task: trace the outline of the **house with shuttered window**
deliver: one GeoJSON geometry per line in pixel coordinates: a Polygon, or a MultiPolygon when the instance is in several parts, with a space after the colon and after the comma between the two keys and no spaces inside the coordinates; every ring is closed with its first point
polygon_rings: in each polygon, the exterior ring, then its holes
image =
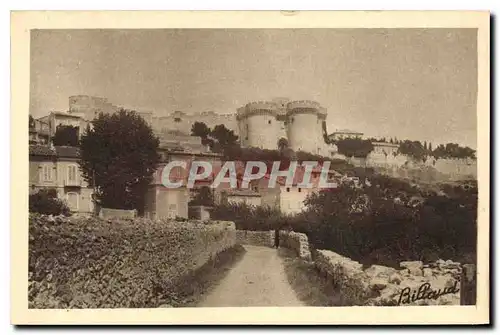
{"type": "Polygon", "coordinates": [[[57,193],[58,198],[66,202],[72,212],[85,213],[93,213],[94,207],[92,196],[93,190],[84,179],[79,168],[79,151],[77,147],[40,145],[29,145],[29,194],[38,192],[41,189],[55,189],[57,193]]]}

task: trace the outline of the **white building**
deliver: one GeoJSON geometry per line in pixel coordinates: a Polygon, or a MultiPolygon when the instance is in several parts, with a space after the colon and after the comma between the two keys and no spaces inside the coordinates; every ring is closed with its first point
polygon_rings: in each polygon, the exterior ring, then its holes
{"type": "Polygon", "coordinates": [[[340,140],[348,138],[356,138],[360,139],[363,137],[363,133],[346,129],[339,129],[341,130],[337,130],[328,136],[329,140],[333,141],[338,140],[340,140]]]}
{"type": "Polygon", "coordinates": [[[271,101],[264,101],[252,102],[238,109],[237,114],[240,142],[243,147],[255,147],[273,150],[278,149],[278,141],[282,138],[288,139],[289,147],[295,151],[303,151],[318,154],[327,155],[326,145],[323,136],[323,125],[327,116],[326,109],[322,107],[317,102],[308,100],[292,101],[282,98],[278,98],[271,101]]]}

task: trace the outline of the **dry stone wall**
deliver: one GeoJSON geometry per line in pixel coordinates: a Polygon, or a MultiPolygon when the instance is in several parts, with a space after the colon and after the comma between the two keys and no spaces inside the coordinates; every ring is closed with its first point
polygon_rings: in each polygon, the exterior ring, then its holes
{"type": "Polygon", "coordinates": [[[236,230],[236,240],[238,244],[245,245],[265,246],[270,247],[274,247],[274,231],[256,231],[240,230],[236,230]]]}
{"type": "Polygon", "coordinates": [[[166,304],[175,304],[178,284],[212,259],[219,253],[233,247],[236,242],[236,231],[234,223],[222,221],[206,223],[198,221],[182,222],[144,219],[122,220],[103,220],[96,218],[71,218],[30,215],[29,228],[29,308],[133,308],[156,307],[166,304]]]}
{"type": "Polygon", "coordinates": [[[459,292],[461,265],[450,260],[446,261],[442,260],[426,265],[419,261],[400,262],[401,270],[378,265],[373,265],[366,269],[359,263],[329,250],[317,250],[314,263],[319,270],[336,287],[346,302],[353,305],[374,305],[385,306],[408,305],[460,305],[460,296],[459,292]]]}
{"type": "Polygon", "coordinates": [[[136,217],[137,215],[137,211],[135,210],[112,209],[110,209],[112,208],[101,208],[99,212],[99,217],[103,219],[132,219],[136,217]]]}
{"type": "Polygon", "coordinates": [[[294,250],[299,257],[307,261],[314,259],[314,264],[322,276],[329,281],[340,295],[345,305],[362,305],[385,306],[408,305],[460,305],[460,287],[461,267],[460,263],[441,260],[428,264],[424,264],[420,261],[406,261],[400,263],[400,269],[377,265],[373,265],[365,269],[362,264],[329,250],[312,250],[312,255],[309,246],[306,234],[287,231],[280,231],[280,246],[294,250]]]}
{"type": "Polygon", "coordinates": [[[280,242],[278,246],[291,249],[296,252],[297,256],[306,261],[311,261],[312,259],[308,241],[307,235],[302,233],[298,233],[291,231],[280,231],[279,234],[280,242]]]}

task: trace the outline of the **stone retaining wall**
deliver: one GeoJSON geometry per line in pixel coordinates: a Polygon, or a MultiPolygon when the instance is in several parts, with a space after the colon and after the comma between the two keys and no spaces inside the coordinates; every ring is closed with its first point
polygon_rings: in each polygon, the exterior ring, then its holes
{"type": "Polygon", "coordinates": [[[132,220],[103,220],[96,218],[71,218],[30,215],[29,230],[29,288],[28,292],[29,308],[148,308],[177,303],[177,286],[195,271],[214,259],[216,255],[234,246],[236,242],[236,231],[234,222],[214,221],[208,223],[193,221],[180,222],[164,220],[151,220],[140,218],[132,220]]]}
{"type": "Polygon", "coordinates": [[[280,231],[279,234],[280,242],[278,246],[291,249],[296,252],[297,256],[306,261],[311,261],[312,259],[307,236],[306,234],[286,231],[280,231]]]}
{"type": "Polygon", "coordinates": [[[137,214],[137,211],[135,210],[111,209],[113,208],[101,208],[99,212],[99,217],[103,219],[132,219],[136,218],[137,214]]]}
{"type": "Polygon", "coordinates": [[[236,230],[236,241],[238,244],[245,245],[243,244],[250,245],[261,246],[274,247],[274,236],[275,232],[271,230],[269,231],[256,231],[240,230],[236,230]]]}
{"type": "Polygon", "coordinates": [[[319,271],[337,288],[343,299],[347,304],[358,305],[378,305],[385,306],[408,305],[460,305],[460,299],[459,287],[460,283],[460,264],[455,262],[439,260],[437,262],[425,265],[418,261],[400,262],[401,270],[378,265],[373,265],[366,269],[359,263],[329,250],[317,250],[314,262],[319,271]]]}

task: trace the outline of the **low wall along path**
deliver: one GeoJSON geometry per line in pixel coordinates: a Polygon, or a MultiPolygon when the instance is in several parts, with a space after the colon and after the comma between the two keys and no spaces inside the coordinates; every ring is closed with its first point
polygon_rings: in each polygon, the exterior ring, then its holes
{"type": "MultiPolygon", "coordinates": [[[[319,273],[337,289],[345,305],[371,305],[378,306],[413,305],[460,305],[460,292],[461,264],[448,260],[441,260],[428,264],[424,264],[420,261],[413,261],[401,262],[399,269],[378,265],[373,265],[368,268],[364,269],[362,264],[329,250],[316,250],[313,261],[306,234],[286,231],[280,231],[280,247],[288,248],[294,251],[298,257],[308,262],[313,262],[319,273]]],[[[272,249],[256,248],[261,246],[274,247],[274,231],[237,231],[237,242],[244,245],[248,252],[245,256],[245,261],[230,273],[229,282],[221,283],[223,287],[236,289],[230,282],[237,282],[237,276],[242,275],[244,279],[251,275],[251,271],[247,267],[253,264],[258,271],[251,281],[254,285],[256,280],[272,282],[263,274],[262,270],[279,273],[283,271],[283,264],[273,258],[275,254],[272,249]],[[267,262],[266,257],[274,260],[267,262]]],[[[206,303],[216,305],[217,300],[224,304],[231,302],[243,302],[241,294],[226,299],[223,291],[216,291],[223,296],[220,300],[212,296],[206,303]]],[[[248,287],[244,288],[249,301],[255,301],[260,294],[260,284],[255,284],[253,290],[248,287]]],[[[280,281],[270,285],[285,285],[285,281],[280,281]]],[[[267,304],[267,300],[261,303],[267,304]]]]}
{"type": "MultiPolygon", "coordinates": [[[[31,215],[29,230],[29,308],[121,308],[156,307],[175,303],[175,287],[191,273],[200,268],[220,253],[240,243],[247,250],[243,257],[211,292],[202,299],[199,307],[294,306],[303,306],[287,280],[283,261],[274,247],[275,231],[237,231],[233,222],[217,221],[206,223],[199,221],[181,222],[143,219],[105,220],[94,218],[69,218],[35,215],[31,215]]],[[[336,289],[345,305],[460,305],[460,290],[461,265],[450,260],[425,265],[418,261],[401,262],[401,270],[374,264],[366,269],[359,263],[329,250],[318,250],[311,252],[306,234],[289,231],[279,231],[279,246],[294,251],[299,258],[317,268],[318,272],[336,289]],[[418,290],[425,291],[419,298],[418,290]]]]}

